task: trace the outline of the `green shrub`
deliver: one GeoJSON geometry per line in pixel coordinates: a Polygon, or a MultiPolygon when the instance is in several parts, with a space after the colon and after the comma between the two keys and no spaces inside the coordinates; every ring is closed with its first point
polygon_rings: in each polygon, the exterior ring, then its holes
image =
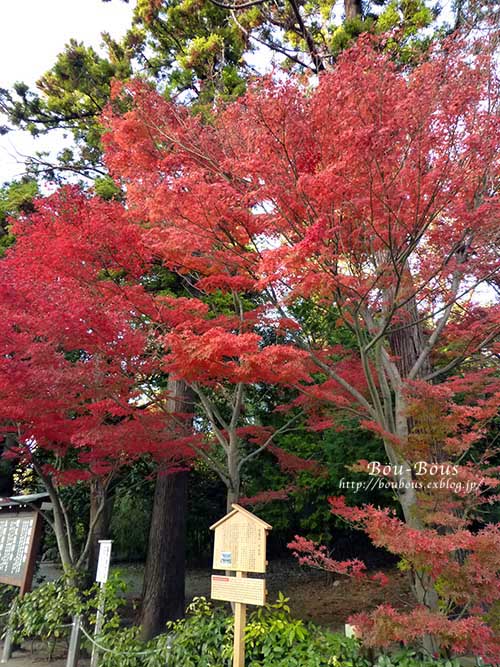
{"type": "MultiPolygon", "coordinates": [[[[87,590],[81,590],[64,578],[46,583],[27,594],[17,602],[12,621],[15,640],[19,641],[36,639],[47,643],[51,655],[55,644],[58,640],[69,635],[70,627],[73,617],[77,614],[81,614],[87,626],[92,627],[95,622],[97,610],[99,604],[100,588],[97,583],[87,590]]],[[[103,632],[110,633],[114,632],[121,626],[118,611],[124,600],[122,596],[125,586],[118,572],[113,572],[104,588],[106,600],[103,632]]]]}
{"type": "Polygon", "coordinates": [[[247,660],[249,667],[321,667],[325,666],[344,667],[364,667],[368,665],[367,661],[360,656],[358,643],[354,639],[350,639],[338,634],[329,632],[311,624],[307,624],[291,617],[287,599],[280,593],[278,599],[274,605],[267,605],[250,614],[246,630],[247,660]]]}
{"type": "Polygon", "coordinates": [[[380,655],[374,664],[374,667],[460,667],[460,662],[456,659],[451,660],[445,659],[436,659],[429,657],[423,657],[412,650],[403,650],[391,655],[380,655]]]}
{"type": "Polygon", "coordinates": [[[9,612],[13,601],[17,594],[18,590],[17,588],[9,585],[0,584],[0,614],[5,614],[9,612]]]}
{"type": "MultiPolygon", "coordinates": [[[[194,667],[226,667],[231,664],[233,640],[233,618],[221,607],[214,608],[205,598],[196,598],[188,608],[186,618],[167,624],[167,632],[148,643],[140,643],[138,628],[123,629],[116,632],[105,632],[99,639],[100,645],[107,650],[101,654],[100,667],[116,667],[118,658],[120,667],[165,667],[167,657],[171,666],[194,667]]],[[[249,615],[246,633],[246,664],[251,667],[369,667],[369,663],[360,657],[357,642],[340,635],[324,631],[312,625],[290,618],[286,597],[280,596],[276,604],[267,606],[249,615]]]]}
{"type": "Polygon", "coordinates": [[[32,592],[25,595],[17,604],[13,618],[14,633],[17,640],[36,638],[45,641],[56,640],[67,633],[65,626],[70,622],[73,614],[80,610],[81,604],[78,589],[68,585],[63,579],[43,584],[32,592]]]}
{"type": "MultiPolygon", "coordinates": [[[[101,648],[99,662],[99,667],[116,667],[119,663],[121,667],[165,667],[168,650],[167,645],[168,637],[164,634],[148,643],[141,642],[139,638],[140,627],[133,627],[118,630],[113,632],[105,632],[97,641],[101,648]]],[[[183,667],[185,663],[181,662],[183,667]]]]}
{"type": "MultiPolygon", "coordinates": [[[[102,633],[97,639],[101,649],[99,667],[163,667],[167,664],[176,667],[225,667],[231,664],[233,644],[233,618],[224,608],[214,606],[204,598],[195,598],[188,608],[186,618],[166,624],[166,633],[146,643],[140,641],[140,627],[121,628],[118,611],[123,601],[124,584],[114,572],[106,586],[106,613],[102,633]]],[[[246,667],[458,667],[458,661],[425,659],[410,650],[380,656],[373,662],[364,656],[357,641],[291,617],[287,598],[279,594],[278,601],[249,613],[246,631],[246,667]]],[[[62,580],[45,584],[19,601],[15,616],[16,640],[35,638],[47,641],[50,647],[67,632],[64,627],[75,613],[82,613],[87,631],[93,627],[100,592],[96,585],[84,592],[62,580]]],[[[86,639],[84,644],[90,652],[91,643],[86,639]]]]}

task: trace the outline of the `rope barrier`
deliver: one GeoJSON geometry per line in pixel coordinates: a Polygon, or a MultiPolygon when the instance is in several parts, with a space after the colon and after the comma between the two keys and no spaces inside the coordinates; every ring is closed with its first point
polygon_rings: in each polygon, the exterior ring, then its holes
{"type": "Polygon", "coordinates": [[[123,652],[108,648],[97,642],[89,635],[83,626],[81,626],[82,633],[86,638],[89,641],[94,645],[101,651],[117,655],[134,657],[139,656],[150,655],[162,653],[171,648],[168,646],[164,649],[152,649],[144,651],[129,651],[123,652]]]}
{"type": "MultiPolygon", "coordinates": [[[[68,628],[72,628],[73,627],[73,623],[69,623],[69,624],[60,625],[56,626],[56,629],[68,628]]],[[[7,613],[2,613],[1,612],[0,617],[10,616],[10,612],[5,612],[7,613]]]]}
{"type": "MultiPolygon", "coordinates": [[[[172,648],[168,643],[165,648],[155,649],[150,649],[143,651],[120,651],[106,647],[95,640],[85,629],[81,624],[80,629],[87,640],[99,650],[104,652],[121,656],[137,657],[158,654],[167,652],[172,648]]],[[[59,629],[70,628],[74,627],[74,623],[73,623],[56,626],[59,629]]],[[[0,617],[9,616],[10,612],[0,614],[0,617]]]]}

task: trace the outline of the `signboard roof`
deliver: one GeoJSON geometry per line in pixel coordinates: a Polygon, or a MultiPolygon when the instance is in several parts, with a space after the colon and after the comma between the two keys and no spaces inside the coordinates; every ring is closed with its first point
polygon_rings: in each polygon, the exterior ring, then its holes
{"type": "Polygon", "coordinates": [[[259,525],[266,530],[271,530],[272,526],[234,502],[232,505],[233,510],[227,514],[211,526],[210,527],[211,530],[214,530],[229,519],[239,514],[252,521],[259,525]]]}
{"type": "Polygon", "coordinates": [[[9,507],[9,508],[24,507],[28,505],[40,505],[49,498],[49,493],[40,493],[38,494],[34,494],[22,496],[0,497],[0,508],[9,507]]]}

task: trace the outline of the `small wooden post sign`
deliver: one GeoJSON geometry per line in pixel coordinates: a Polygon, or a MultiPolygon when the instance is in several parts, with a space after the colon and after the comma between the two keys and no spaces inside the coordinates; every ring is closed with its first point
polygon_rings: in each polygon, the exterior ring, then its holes
{"type": "MultiPolygon", "coordinates": [[[[99,540],[99,555],[96,576],[96,580],[100,585],[100,592],[94,632],[94,636],[97,640],[102,631],[104,621],[105,603],[105,585],[108,580],[113,540],[99,540]]],[[[90,667],[97,667],[99,659],[99,652],[97,644],[93,643],[90,667]]]]}
{"type": "Polygon", "coordinates": [[[212,599],[233,602],[235,618],[234,633],[234,650],[233,667],[245,667],[245,646],[244,637],[246,622],[246,604],[262,606],[266,603],[265,579],[247,578],[247,573],[266,573],[266,538],[271,526],[237,504],[233,504],[231,512],[210,527],[215,533],[213,569],[229,572],[234,571],[237,576],[223,575],[212,575],[211,595],[212,599]]]}
{"type": "Polygon", "coordinates": [[[0,512],[0,583],[11,585],[19,587],[21,596],[30,590],[35,566],[35,562],[40,540],[41,530],[40,515],[36,512],[0,512]]]}
{"type": "MultiPolygon", "coordinates": [[[[0,499],[0,583],[19,587],[19,597],[30,591],[41,537],[42,526],[40,513],[36,511],[47,494],[37,494],[30,496],[19,496],[10,498],[0,499]],[[36,508],[30,511],[29,506],[36,508]]],[[[11,657],[13,642],[13,635],[12,620],[16,604],[15,599],[10,610],[7,631],[5,637],[1,663],[6,664],[11,657]]]]}

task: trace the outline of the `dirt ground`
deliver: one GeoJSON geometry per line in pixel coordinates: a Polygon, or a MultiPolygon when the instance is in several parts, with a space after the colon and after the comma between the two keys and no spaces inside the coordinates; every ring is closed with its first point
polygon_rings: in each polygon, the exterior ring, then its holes
{"type": "MultiPolygon", "coordinates": [[[[383,570],[389,579],[389,584],[384,586],[368,581],[357,582],[300,566],[293,558],[271,561],[266,576],[269,602],[273,602],[280,590],[289,599],[293,615],[306,621],[312,621],[337,631],[342,630],[350,614],[373,609],[382,603],[390,603],[398,609],[410,608],[414,603],[407,575],[394,568],[383,570]]],[[[210,578],[213,571],[206,569],[188,569],[186,580],[186,597],[189,601],[196,596],[210,597],[210,578]]],[[[128,596],[138,604],[142,588],[143,564],[118,564],[112,568],[118,570],[127,584],[128,596]]],[[[43,566],[39,574],[44,580],[53,579],[60,574],[51,565],[43,566]]]]}
{"type": "MultiPolygon", "coordinates": [[[[289,598],[292,615],[305,621],[311,621],[336,631],[342,631],[349,616],[358,612],[368,611],[384,603],[390,603],[398,609],[410,608],[414,605],[414,601],[407,576],[395,568],[383,570],[390,582],[385,586],[371,581],[354,581],[299,566],[294,559],[271,561],[266,577],[268,594],[268,601],[272,603],[280,592],[289,598]]],[[[210,579],[212,571],[208,569],[188,570],[186,584],[186,596],[188,601],[197,596],[210,597],[210,579]]],[[[122,568],[118,567],[127,582],[130,596],[138,605],[142,582],[142,566],[129,566],[122,568]]]]}
{"type": "Polygon", "coordinates": [[[316,585],[310,582],[298,583],[290,588],[291,607],[293,615],[308,621],[312,621],[336,631],[343,631],[347,619],[353,614],[374,609],[380,604],[389,603],[400,609],[409,608],[414,604],[413,598],[407,578],[399,573],[386,572],[390,579],[390,583],[384,587],[372,582],[354,582],[344,579],[331,582],[327,580],[318,581],[316,585]]]}
{"type": "Polygon", "coordinates": [[[358,612],[368,611],[384,603],[389,603],[400,609],[412,606],[414,602],[407,576],[394,569],[384,571],[390,581],[386,587],[371,581],[355,581],[306,568],[299,567],[294,561],[287,560],[272,563],[266,576],[269,602],[273,602],[280,590],[289,599],[292,615],[305,621],[310,621],[337,631],[342,631],[349,616],[358,612]]]}
{"type": "MultiPolygon", "coordinates": [[[[47,657],[38,657],[29,651],[16,651],[11,659],[6,664],[7,667],[46,667],[50,664],[50,667],[66,667],[66,658],[57,659],[49,663],[47,661],[47,657]]],[[[80,664],[84,667],[88,666],[88,662],[82,661],[80,664]]]]}

